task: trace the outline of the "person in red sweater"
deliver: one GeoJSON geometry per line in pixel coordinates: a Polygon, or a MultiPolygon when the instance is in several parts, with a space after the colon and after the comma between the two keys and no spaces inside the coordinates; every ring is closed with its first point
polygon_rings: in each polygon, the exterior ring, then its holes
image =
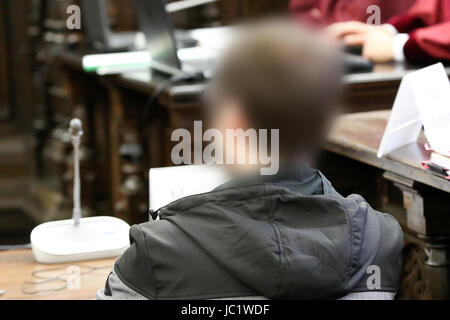
{"type": "Polygon", "coordinates": [[[363,56],[375,62],[399,61],[406,60],[411,63],[426,64],[441,61],[450,61],[450,0],[418,0],[414,6],[404,14],[393,17],[385,25],[379,26],[368,25],[357,21],[333,24],[327,29],[336,39],[343,39],[347,45],[363,45],[363,56]]]}
{"type": "Polygon", "coordinates": [[[417,0],[290,0],[289,12],[297,19],[307,23],[311,23],[317,25],[328,25],[332,23],[348,21],[355,21],[366,22],[371,15],[371,11],[367,12],[369,7],[376,5],[380,8],[381,13],[380,17],[381,23],[386,23],[388,19],[400,13],[406,12],[417,0]]]}

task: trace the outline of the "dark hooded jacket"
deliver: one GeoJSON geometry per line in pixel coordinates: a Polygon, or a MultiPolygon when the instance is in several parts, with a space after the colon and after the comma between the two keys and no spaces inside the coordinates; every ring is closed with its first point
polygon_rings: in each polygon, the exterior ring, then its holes
{"type": "Polygon", "coordinates": [[[334,190],[329,181],[317,170],[303,168],[286,172],[270,178],[241,179],[221,186],[211,192],[183,198],[162,208],[158,212],[161,219],[130,227],[131,246],[115,263],[114,271],[125,285],[148,299],[207,299],[237,297],[262,296],[273,299],[335,299],[353,292],[365,292],[373,290],[392,292],[397,290],[403,234],[399,225],[390,215],[374,211],[361,196],[355,195],[344,198],[334,190]],[[370,266],[380,267],[380,281],[378,287],[368,286],[368,282],[372,283],[370,266]]]}

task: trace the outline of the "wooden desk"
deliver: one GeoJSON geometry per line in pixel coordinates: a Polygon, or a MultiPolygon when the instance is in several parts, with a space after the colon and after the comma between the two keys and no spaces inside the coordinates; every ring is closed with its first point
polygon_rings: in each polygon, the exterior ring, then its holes
{"type": "MultiPolygon", "coordinates": [[[[115,259],[106,259],[73,263],[50,265],[40,264],[35,261],[31,250],[18,250],[16,251],[6,251],[0,252],[0,289],[5,291],[0,300],[85,300],[94,299],[97,291],[104,287],[106,279],[112,269],[115,259]],[[49,270],[38,274],[53,277],[58,276],[66,272],[70,272],[69,266],[79,267],[82,273],[90,271],[84,266],[100,268],[96,270],[80,276],[80,289],[73,288],[73,289],[68,288],[58,291],[50,291],[33,294],[26,294],[22,292],[22,285],[26,282],[37,282],[43,280],[32,276],[32,272],[39,270],[49,270]]],[[[36,285],[25,285],[25,290],[52,289],[64,287],[64,281],[55,281],[44,284],[36,285]]],[[[62,279],[68,279],[67,275],[62,279]]]]}
{"type": "Polygon", "coordinates": [[[325,150],[333,156],[334,165],[341,176],[336,175],[329,178],[333,181],[351,180],[352,184],[370,185],[377,179],[377,173],[370,174],[370,168],[375,169],[383,181],[379,180],[378,186],[368,197],[384,198],[380,201],[374,201],[378,209],[391,213],[386,205],[391,203],[387,183],[401,191],[406,218],[398,218],[406,234],[405,241],[404,260],[402,280],[403,298],[450,298],[450,182],[423,170],[420,165],[421,161],[429,158],[430,153],[424,149],[425,136],[421,135],[417,142],[396,150],[379,160],[376,155],[390,114],[390,110],[378,111],[345,115],[339,118],[326,143],[325,150]],[[367,166],[361,168],[358,163],[367,166]],[[385,187],[379,187],[383,182],[385,187]]]}
{"type": "Polygon", "coordinates": [[[378,148],[380,143],[391,112],[390,110],[383,110],[381,111],[349,114],[341,117],[337,122],[335,127],[326,144],[326,149],[333,152],[365,163],[378,168],[395,173],[440,190],[445,191],[450,193],[450,182],[437,176],[431,174],[422,169],[421,162],[430,158],[430,151],[425,150],[424,146],[426,139],[422,133],[417,142],[396,150],[388,155],[380,159],[377,155],[378,148]]]}

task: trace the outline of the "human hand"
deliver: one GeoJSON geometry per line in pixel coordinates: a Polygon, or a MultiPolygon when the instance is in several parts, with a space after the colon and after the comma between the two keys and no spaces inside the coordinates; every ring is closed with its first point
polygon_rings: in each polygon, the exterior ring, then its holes
{"type": "Polygon", "coordinates": [[[341,22],[332,24],[328,26],[326,31],[329,37],[335,40],[343,40],[346,45],[353,46],[362,46],[364,43],[368,34],[372,31],[381,27],[367,24],[362,22],[354,21],[349,22],[341,22]]]}
{"type": "Polygon", "coordinates": [[[389,62],[394,60],[394,49],[393,51],[394,44],[394,40],[395,36],[384,29],[377,28],[368,33],[365,40],[363,44],[363,56],[373,62],[383,63],[384,62],[389,62]]]}

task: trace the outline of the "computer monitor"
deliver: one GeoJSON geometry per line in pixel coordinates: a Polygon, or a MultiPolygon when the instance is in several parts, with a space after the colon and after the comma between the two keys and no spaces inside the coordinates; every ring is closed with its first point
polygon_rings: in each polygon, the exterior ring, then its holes
{"type": "Polygon", "coordinates": [[[108,37],[110,30],[108,15],[107,10],[107,0],[82,0],[81,3],[82,7],[83,23],[84,30],[88,41],[93,47],[98,47],[105,46],[108,41],[108,37]]]}
{"type": "Polygon", "coordinates": [[[177,49],[174,31],[171,20],[165,8],[165,1],[161,0],[135,0],[136,10],[141,31],[145,34],[147,41],[147,47],[150,53],[154,67],[157,69],[166,67],[181,70],[181,65],[177,55],[177,49]]]}
{"type": "Polygon", "coordinates": [[[81,0],[83,20],[82,19],[83,28],[90,46],[96,50],[108,51],[111,50],[120,51],[122,50],[133,49],[137,46],[139,41],[137,32],[112,32],[110,26],[110,21],[108,13],[108,0],[81,0]]]}

